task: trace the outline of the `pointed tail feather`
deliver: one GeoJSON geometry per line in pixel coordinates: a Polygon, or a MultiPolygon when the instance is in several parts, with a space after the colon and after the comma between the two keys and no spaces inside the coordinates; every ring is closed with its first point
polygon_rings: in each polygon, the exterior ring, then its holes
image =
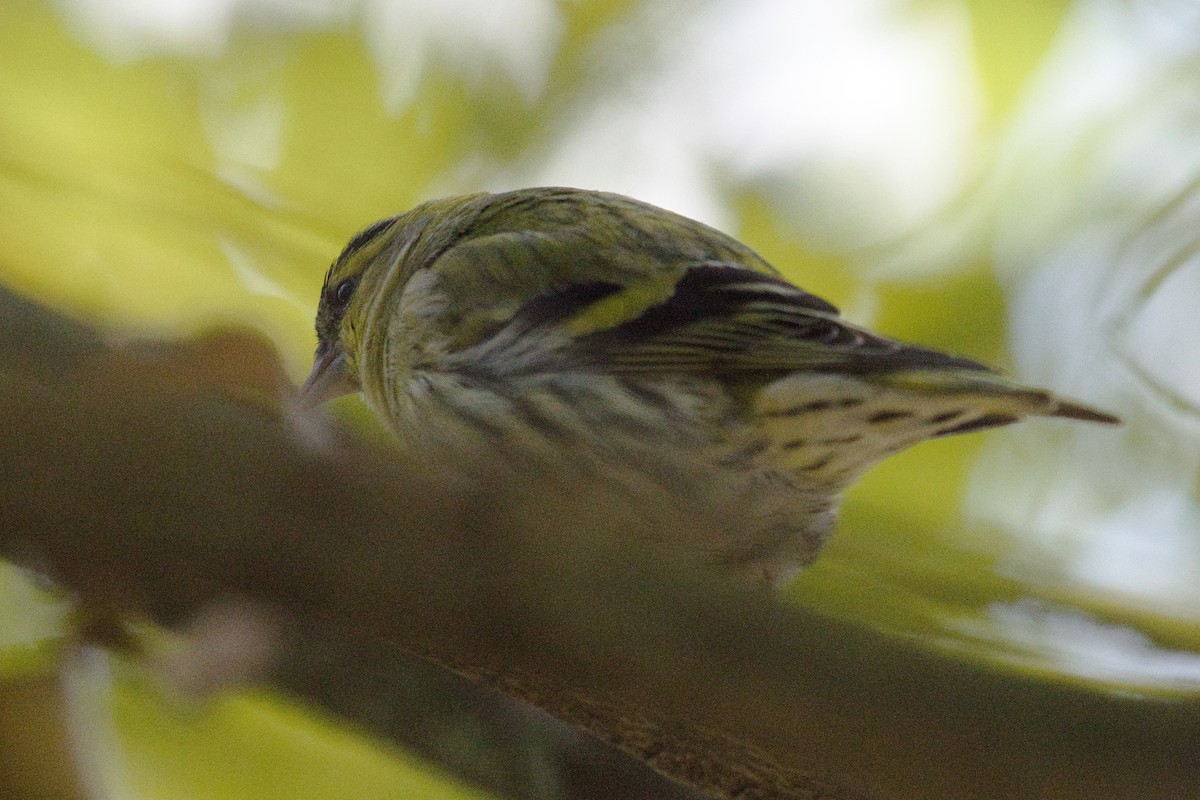
{"type": "MultiPolygon", "coordinates": [[[[900,372],[874,379],[879,383],[931,397],[939,395],[976,396],[981,400],[988,397],[1016,403],[1016,407],[1008,407],[1004,401],[991,410],[1005,416],[1011,413],[1019,419],[1028,415],[1058,417],[1111,425],[1122,424],[1119,417],[1072,400],[1061,397],[1047,390],[1023,385],[997,373],[989,371],[920,371],[900,372]]],[[[989,427],[1007,423],[998,419],[991,425],[980,426],[989,427]]],[[[990,404],[980,402],[979,407],[983,408],[990,404]]]]}
{"type": "Polygon", "coordinates": [[[1076,402],[1055,397],[1057,404],[1049,416],[1061,417],[1109,425],[1117,425],[1122,424],[1122,420],[1116,416],[1076,402]]]}

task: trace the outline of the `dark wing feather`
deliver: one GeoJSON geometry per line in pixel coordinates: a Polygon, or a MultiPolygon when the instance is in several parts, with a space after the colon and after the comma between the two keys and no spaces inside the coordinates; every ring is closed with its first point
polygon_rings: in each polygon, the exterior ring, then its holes
{"type": "Polygon", "coordinates": [[[579,337],[575,342],[578,356],[613,373],[692,372],[735,376],[756,373],[776,374],[804,370],[848,374],[870,374],[912,369],[991,371],[979,362],[880,337],[838,319],[838,308],[780,279],[734,265],[707,262],[686,269],[670,298],[619,325],[579,337]]]}

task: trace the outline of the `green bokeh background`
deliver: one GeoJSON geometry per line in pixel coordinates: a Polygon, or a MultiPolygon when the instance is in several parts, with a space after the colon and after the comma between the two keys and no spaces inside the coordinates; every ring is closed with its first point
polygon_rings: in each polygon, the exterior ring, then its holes
{"type": "MultiPolygon", "coordinates": [[[[572,111],[586,105],[604,83],[595,66],[605,32],[639,10],[636,0],[591,0],[560,3],[561,30],[543,90],[532,97],[502,71],[465,78],[433,57],[417,81],[415,97],[400,110],[388,110],[378,69],[352,13],[340,24],[276,30],[261,21],[236,24],[228,41],[212,53],[149,55],[121,62],[99,52],[63,6],[29,0],[0,0],[0,282],[118,335],[177,336],[229,321],[252,326],[273,339],[296,381],[305,375],[314,344],[312,316],[324,269],[346,239],[365,224],[438,194],[500,187],[530,154],[551,146],[572,111]],[[236,136],[239,114],[247,127],[264,118],[281,126],[277,152],[260,167],[232,168],[215,153],[214,135],[236,136]]],[[[1024,597],[1027,589],[994,569],[1005,543],[963,530],[961,500],[971,463],[986,435],[929,443],[878,466],[848,497],[838,533],[822,558],[792,588],[788,599],[867,625],[945,645],[947,618],[972,614],[990,602],[1024,597]]],[[[263,698],[245,694],[182,714],[133,674],[120,673],[107,700],[127,746],[122,780],[136,798],[375,797],[468,797],[476,795],[403,755],[263,698]]],[[[963,239],[952,270],[872,269],[923,233],[865,248],[814,247],[789,222],[762,187],[730,180],[724,189],[737,234],[807,289],[852,311],[868,297],[873,327],[889,334],[1006,365],[1006,303],[984,245],[963,239]]],[[[898,15],[951,5],[965,15],[983,104],[974,170],[982,174],[1067,12],[1067,2],[927,1],[896,5],[898,15]]],[[[45,669],[60,629],[55,610],[14,573],[0,573],[0,660],[14,676],[45,669]]],[[[1194,632],[1160,619],[1143,618],[1145,626],[1179,645],[1198,645],[1194,632]]],[[[929,228],[968,212],[976,180],[968,178],[961,199],[928,219],[929,228]]],[[[966,640],[956,643],[957,656],[1001,660],[1000,650],[966,640]]],[[[666,27],[700,5],[679,3],[661,17],[666,27]]],[[[1060,681],[1052,662],[1024,664],[1060,681]]],[[[339,413],[360,413],[344,402],[339,413]]]]}

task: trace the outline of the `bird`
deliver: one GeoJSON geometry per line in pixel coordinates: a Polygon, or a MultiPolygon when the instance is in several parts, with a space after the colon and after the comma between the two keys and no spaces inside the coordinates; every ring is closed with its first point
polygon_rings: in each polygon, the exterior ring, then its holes
{"type": "Polygon", "coordinates": [[[749,246],[701,222],[619,194],[559,186],[438,198],[369,225],[350,240],[325,275],[316,316],[317,349],[311,373],[298,394],[309,407],[359,391],[366,403],[406,450],[418,455],[447,447],[495,458],[563,465],[635,492],[638,484],[670,488],[697,471],[680,465],[696,465],[740,508],[736,532],[701,532],[666,544],[716,569],[779,585],[813,560],[830,534],[843,491],[874,463],[924,440],[1002,426],[1036,415],[1115,425],[1119,418],[1049,391],[1020,384],[972,359],[885,337],[845,321],[836,306],[794,285],[749,246]]]}

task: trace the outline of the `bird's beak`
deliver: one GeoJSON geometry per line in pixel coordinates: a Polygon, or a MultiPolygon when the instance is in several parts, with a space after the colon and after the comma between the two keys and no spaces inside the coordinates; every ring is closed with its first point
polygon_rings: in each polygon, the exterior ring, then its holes
{"type": "Polygon", "coordinates": [[[358,391],[358,387],[347,366],[345,354],[339,345],[318,349],[312,371],[298,393],[298,400],[303,407],[312,408],[338,397],[358,391]]]}

